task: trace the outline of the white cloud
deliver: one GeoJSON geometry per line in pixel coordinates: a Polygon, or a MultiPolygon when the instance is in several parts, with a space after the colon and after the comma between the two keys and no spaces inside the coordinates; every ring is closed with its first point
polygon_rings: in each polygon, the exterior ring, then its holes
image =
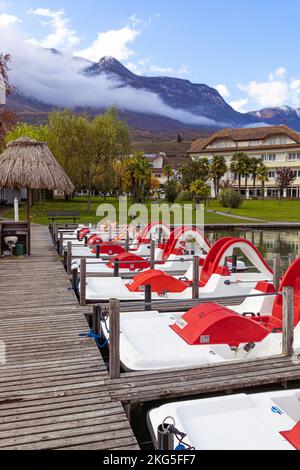
{"type": "Polygon", "coordinates": [[[231,107],[235,110],[239,112],[246,112],[245,108],[244,108],[248,103],[248,99],[242,99],[238,100],[232,101],[229,103],[231,107]]]}
{"type": "Polygon", "coordinates": [[[137,20],[135,16],[135,20],[132,24],[133,17],[128,24],[122,28],[99,33],[97,38],[90,46],[85,49],[76,51],[75,54],[86,59],[98,62],[103,56],[111,56],[121,61],[124,60],[128,60],[135,52],[128,46],[136,40],[141,33],[141,31],[136,29],[137,20]]]}
{"type": "Polygon", "coordinates": [[[18,23],[22,23],[21,19],[13,15],[5,14],[7,13],[4,13],[0,14],[0,28],[5,28],[18,23]]]}
{"type": "Polygon", "coordinates": [[[219,84],[214,87],[220,94],[223,98],[227,98],[230,97],[230,93],[226,85],[222,84],[219,84]]]}
{"type": "Polygon", "coordinates": [[[81,39],[80,38],[75,31],[71,29],[69,25],[70,21],[66,16],[64,10],[58,10],[56,11],[45,8],[40,8],[36,9],[31,9],[26,12],[29,14],[44,18],[48,18],[48,21],[41,21],[42,26],[47,26],[51,28],[52,32],[44,38],[40,40],[33,38],[29,39],[29,42],[33,45],[48,48],[52,48],[71,49],[75,46],[78,45],[81,39]]]}
{"type": "Polygon", "coordinates": [[[169,75],[180,76],[184,76],[188,74],[190,70],[188,65],[181,65],[179,69],[177,69],[173,67],[161,67],[163,66],[150,65],[144,72],[148,74],[169,75]]]}

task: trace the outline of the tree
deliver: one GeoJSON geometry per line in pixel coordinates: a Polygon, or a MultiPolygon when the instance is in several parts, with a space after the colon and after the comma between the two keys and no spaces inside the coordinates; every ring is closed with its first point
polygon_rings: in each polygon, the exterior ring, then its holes
{"type": "Polygon", "coordinates": [[[260,160],[257,169],[257,179],[261,184],[261,197],[264,198],[265,188],[265,183],[269,181],[269,171],[268,169],[263,162],[263,160],[260,160]]]}
{"type": "Polygon", "coordinates": [[[209,168],[209,175],[210,177],[213,181],[214,185],[215,195],[218,196],[220,187],[220,182],[221,178],[225,175],[227,171],[227,167],[225,158],[222,156],[216,156],[218,155],[214,156],[209,168]]]}
{"type": "Polygon", "coordinates": [[[151,172],[151,164],[147,159],[142,152],[135,152],[132,157],[128,159],[127,170],[130,176],[131,184],[131,191],[132,197],[134,202],[144,202],[146,195],[146,189],[150,190],[151,172]]]}
{"type": "Polygon", "coordinates": [[[153,195],[156,199],[158,191],[160,187],[160,182],[158,178],[153,175],[151,177],[150,184],[150,188],[153,195]]]}
{"type": "Polygon", "coordinates": [[[209,164],[208,159],[204,158],[199,160],[191,160],[186,164],[179,169],[180,173],[182,177],[182,181],[181,181],[183,188],[187,191],[189,191],[190,185],[195,180],[199,179],[203,181],[207,181],[209,177],[209,164]]]}
{"type": "Polygon", "coordinates": [[[172,180],[167,183],[166,184],[164,187],[165,197],[166,201],[170,204],[173,204],[175,201],[177,197],[178,193],[178,186],[176,182],[177,181],[172,180]]]}
{"type": "Polygon", "coordinates": [[[256,184],[256,180],[257,180],[259,166],[264,163],[263,162],[262,159],[259,159],[255,157],[250,157],[249,160],[249,167],[250,175],[252,178],[252,196],[255,197],[257,196],[256,184]]]}
{"type": "Polygon", "coordinates": [[[240,195],[241,193],[241,180],[246,171],[246,167],[245,162],[248,157],[246,153],[242,152],[236,152],[232,157],[230,167],[230,171],[233,173],[235,181],[237,178],[238,182],[238,191],[240,195]]]}
{"type": "Polygon", "coordinates": [[[288,186],[294,182],[296,178],[293,172],[290,168],[284,167],[280,168],[276,171],[276,187],[278,188],[279,194],[279,199],[280,201],[283,196],[284,191],[288,186]]]}
{"type": "Polygon", "coordinates": [[[6,134],[5,139],[6,143],[19,138],[24,137],[28,137],[28,138],[43,142],[48,142],[49,136],[49,127],[44,125],[36,126],[26,123],[19,123],[14,127],[6,134]]]}
{"type": "Polygon", "coordinates": [[[195,202],[198,199],[205,202],[205,206],[211,193],[211,188],[202,180],[196,180],[191,183],[190,188],[189,188],[191,193],[193,194],[195,202]]]}
{"type": "Polygon", "coordinates": [[[167,181],[169,182],[170,180],[174,175],[174,171],[171,165],[168,164],[163,167],[163,175],[167,177],[167,181]]]}
{"type": "MultiPolygon", "coordinates": [[[[0,107],[0,152],[4,145],[4,136],[12,127],[16,125],[17,119],[15,113],[7,110],[0,107]]],[[[7,96],[14,92],[14,87],[10,84],[9,77],[9,63],[12,57],[8,54],[4,54],[0,53],[0,81],[4,84],[6,95],[7,96]]]]}
{"type": "Polygon", "coordinates": [[[1,80],[4,84],[6,90],[6,94],[7,96],[13,93],[15,90],[14,86],[10,84],[9,77],[9,64],[11,60],[11,56],[10,54],[6,54],[0,53],[0,78],[1,80]]]}

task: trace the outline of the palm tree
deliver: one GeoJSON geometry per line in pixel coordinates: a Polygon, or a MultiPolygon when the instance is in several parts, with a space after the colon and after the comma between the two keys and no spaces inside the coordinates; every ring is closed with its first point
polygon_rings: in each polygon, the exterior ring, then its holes
{"type": "Polygon", "coordinates": [[[262,191],[261,197],[264,198],[265,183],[269,181],[269,178],[268,169],[265,165],[262,160],[259,163],[257,170],[257,178],[261,183],[261,193],[262,191]]]}
{"type": "Polygon", "coordinates": [[[217,156],[214,156],[209,169],[209,174],[214,183],[214,188],[216,197],[218,196],[220,187],[220,182],[221,178],[225,175],[227,171],[227,167],[225,158],[222,156],[215,155],[217,156]]]}
{"type": "Polygon", "coordinates": [[[247,155],[245,153],[244,162],[244,171],[243,176],[245,179],[245,195],[247,199],[248,182],[248,178],[249,178],[251,174],[252,168],[251,158],[247,155]]]}
{"type": "Polygon", "coordinates": [[[163,175],[167,177],[167,182],[171,181],[170,180],[174,175],[174,171],[171,165],[168,164],[164,166],[163,171],[163,175]]]}
{"type": "Polygon", "coordinates": [[[131,191],[134,202],[143,202],[145,197],[145,192],[146,184],[150,182],[151,176],[151,165],[142,152],[137,152],[129,159],[128,166],[128,172],[129,172],[132,184],[132,189],[131,191]]]}
{"type": "Polygon", "coordinates": [[[263,163],[262,159],[259,159],[255,157],[252,157],[248,160],[250,160],[249,167],[250,165],[250,172],[252,179],[253,184],[252,187],[252,196],[255,197],[257,196],[256,182],[258,174],[258,169],[260,164],[263,163]]]}
{"type": "Polygon", "coordinates": [[[238,182],[238,191],[240,195],[241,193],[241,181],[242,177],[245,173],[245,159],[248,157],[246,153],[242,152],[236,152],[232,157],[230,167],[230,171],[233,173],[235,181],[237,178],[238,182]]]}
{"type": "Polygon", "coordinates": [[[209,197],[211,188],[202,180],[194,180],[190,185],[190,191],[193,195],[196,202],[198,200],[196,199],[204,200],[206,206],[209,197]]]}

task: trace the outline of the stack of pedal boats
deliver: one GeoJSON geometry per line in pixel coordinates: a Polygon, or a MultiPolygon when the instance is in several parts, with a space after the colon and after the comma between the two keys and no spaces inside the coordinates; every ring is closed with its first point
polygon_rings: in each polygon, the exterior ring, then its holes
{"type": "MultiPolygon", "coordinates": [[[[111,254],[125,260],[132,256],[120,271],[120,276],[113,279],[109,277],[87,278],[88,298],[105,302],[112,298],[118,298],[122,301],[140,301],[144,299],[144,291],[146,284],[151,286],[153,300],[160,299],[183,300],[192,298],[192,263],[189,256],[184,265],[186,272],[180,276],[172,276],[172,261],[185,258],[187,240],[192,236],[197,242],[196,253],[200,256],[199,277],[199,299],[208,299],[207,303],[200,303],[186,312],[178,311],[167,312],[139,310],[121,313],[120,356],[123,369],[132,371],[171,369],[181,367],[205,366],[230,361],[259,358],[280,354],[282,350],[283,288],[288,286],[294,288],[294,323],[295,349],[300,347],[300,257],[286,271],[276,294],[273,284],[273,273],[254,245],[246,240],[228,237],[220,239],[211,247],[201,232],[191,227],[172,231],[160,224],[150,224],[135,238],[128,253],[123,250],[111,254]],[[163,240],[159,240],[155,255],[159,269],[151,269],[147,259],[150,240],[157,237],[156,229],[164,233],[163,240]],[[246,295],[242,304],[225,306],[209,301],[209,297],[224,298],[238,295],[246,295]],[[238,251],[242,258],[232,270],[233,254],[238,251]],[[138,272],[130,281],[122,277],[128,270],[138,272]],[[142,266],[133,262],[139,258],[145,259],[146,264],[142,266]],[[251,271],[245,263],[245,259],[251,266],[251,271]]],[[[184,439],[186,447],[200,449],[291,449],[300,448],[300,390],[247,395],[245,394],[166,404],[149,412],[148,421],[153,441],[157,445],[157,426],[173,427],[183,432],[174,435],[180,448],[184,439]],[[237,431],[241,423],[247,423],[242,433],[237,431]]],[[[103,274],[113,269],[114,257],[105,265],[97,268],[103,274]]],[[[109,319],[102,333],[109,339],[109,319]]],[[[101,238],[104,248],[106,242],[101,238]]]]}

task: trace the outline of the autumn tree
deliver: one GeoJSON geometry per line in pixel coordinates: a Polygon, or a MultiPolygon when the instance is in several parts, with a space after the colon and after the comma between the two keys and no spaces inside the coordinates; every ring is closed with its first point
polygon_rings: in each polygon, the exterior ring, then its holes
{"type": "MultiPolygon", "coordinates": [[[[4,137],[7,132],[15,125],[17,120],[15,113],[4,108],[0,107],[0,152],[4,145],[4,137]]],[[[9,63],[11,59],[11,55],[7,54],[0,53],[0,81],[4,86],[6,97],[14,92],[14,88],[11,84],[9,80],[9,63]]]]}
{"type": "Polygon", "coordinates": [[[293,172],[290,168],[284,167],[280,168],[276,171],[276,186],[278,190],[279,194],[279,201],[283,197],[284,191],[285,190],[294,182],[296,178],[293,172]]]}

